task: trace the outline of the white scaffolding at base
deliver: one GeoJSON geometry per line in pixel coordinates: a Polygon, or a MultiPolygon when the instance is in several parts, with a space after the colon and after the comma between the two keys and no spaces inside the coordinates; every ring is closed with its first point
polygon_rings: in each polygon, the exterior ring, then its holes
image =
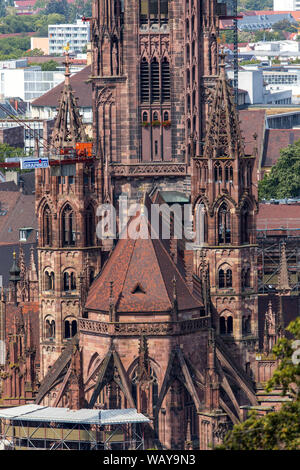
{"type": "Polygon", "coordinates": [[[96,410],[92,409],[71,410],[67,408],[57,408],[31,404],[22,406],[4,409],[0,410],[1,429],[0,436],[0,447],[8,449],[55,450],[109,450],[144,449],[143,424],[150,421],[147,417],[133,409],[96,410]]]}

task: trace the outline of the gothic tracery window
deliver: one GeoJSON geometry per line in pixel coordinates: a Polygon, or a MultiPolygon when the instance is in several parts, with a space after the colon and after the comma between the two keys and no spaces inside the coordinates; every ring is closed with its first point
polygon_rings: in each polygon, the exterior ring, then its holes
{"type": "Polygon", "coordinates": [[[93,208],[90,204],[85,211],[85,242],[86,246],[93,246],[94,244],[95,229],[94,212],[93,208]]]}
{"type": "Polygon", "coordinates": [[[64,209],[62,213],[62,242],[63,246],[74,246],[76,238],[75,233],[75,216],[74,212],[69,204],[67,204],[64,209]]]}
{"type": "Polygon", "coordinates": [[[48,205],[46,205],[43,212],[43,227],[44,243],[45,245],[50,246],[52,243],[52,218],[50,209],[48,205]]]}
{"type": "Polygon", "coordinates": [[[226,269],[220,268],[218,274],[218,282],[219,288],[225,288],[232,287],[232,270],[230,269],[226,269]]]}
{"type": "Polygon", "coordinates": [[[161,28],[168,23],[168,0],[140,0],[140,27],[143,29],[147,29],[149,28],[155,30],[161,28]]]}
{"type": "Polygon", "coordinates": [[[249,243],[249,216],[249,208],[247,203],[245,203],[242,208],[240,214],[240,229],[241,239],[241,243],[249,243]]]}
{"type": "Polygon", "coordinates": [[[233,317],[230,315],[227,316],[222,314],[219,320],[219,326],[220,334],[223,335],[231,335],[233,332],[233,317]]]}
{"type": "Polygon", "coordinates": [[[45,271],[44,284],[44,289],[47,291],[53,291],[55,288],[54,277],[54,273],[53,271],[49,272],[50,271],[45,271]]]}
{"type": "Polygon", "coordinates": [[[218,243],[221,244],[226,244],[231,242],[231,223],[230,210],[225,202],[220,206],[220,208],[218,212],[218,243]]]}

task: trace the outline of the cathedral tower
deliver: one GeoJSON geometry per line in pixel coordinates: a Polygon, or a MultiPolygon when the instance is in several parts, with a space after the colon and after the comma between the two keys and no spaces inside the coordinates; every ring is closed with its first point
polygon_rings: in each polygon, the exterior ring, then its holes
{"type": "Polygon", "coordinates": [[[42,378],[71,338],[77,331],[77,321],[82,303],[85,301],[85,294],[94,277],[99,272],[101,260],[99,243],[96,237],[95,217],[97,206],[102,197],[101,170],[97,160],[90,156],[80,156],[75,147],[78,142],[84,142],[85,136],[84,128],[76,105],[76,101],[69,82],[68,54],[66,60],[66,77],[52,136],[49,158],[52,164],[50,168],[36,170],[36,211],[38,216],[39,230],[38,262],[39,268],[41,363],[41,372],[42,378]]]}
{"type": "MultiPolygon", "coordinates": [[[[209,271],[210,291],[213,308],[214,326],[223,339],[230,344],[237,357],[241,346],[246,345],[248,350],[257,346],[258,325],[256,245],[255,232],[257,208],[257,184],[255,168],[256,153],[255,148],[252,155],[246,155],[239,125],[238,117],[234,104],[232,91],[226,80],[225,73],[224,55],[221,54],[220,74],[215,89],[208,97],[210,117],[207,127],[203,153],[200,157],[193,157],[192,200],[200,234],[199,238],[200,246],[196,258],[196,272],[200,277],[205,263],[209,271]]],[[[248,361],[247,355],[240,355],[243,368],[248,361]]]]}
{"type": "Polygon", "coordinates": [[[214,0],[133,0],[94,0],[91,32],[93,55],[92,68],[94,127],[94,140],[97,144],[97,155],[101,156],[104,166],[107,159],[117,195],[124,191],[136,198],[141,185],[147,183],[151,186],[155,177],[156,185],[170,189],[185,190],[190,172],[190,158],[193,150],[195,155],[200,151],[206,117],[204,86],[214,87],[217,71],[217,40],[219,4],[214,0]]]}

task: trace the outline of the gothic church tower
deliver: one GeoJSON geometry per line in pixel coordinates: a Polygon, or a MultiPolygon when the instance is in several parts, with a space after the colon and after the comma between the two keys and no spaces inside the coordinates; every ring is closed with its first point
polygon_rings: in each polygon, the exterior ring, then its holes
{"type": "Polygon", "coordinates": [[[69,341],[76,333],[80,309],[85,300],[85,295],[94,277],[100,270],[101,259],[99,242],[96,237],[95,217],[97,206],[101,201],[102,188],[100,167],[97,160],[92,157],[75,157],[75,147],[77,142],[84,142],[86,138],[84,129],[69,80],[69,63],[67,54],[66,61],[66,77],[52,136],[49,159],[56,164],[49,168],[36,170],[36,211],[38,216],[39,232],[38,260],[39,268],[41,360],[41,376],[43,377],[69,341]]]}
{"type": "Polygon", "coordinates": [[[257,209],[257,184],[255,168],[256,152],[247,156],[244,151],[244,145],[239,126],[238,116],[234,104],[232,91],[226,80],[225,73],[224,55],[221,54],[220,74],[215,89],[207,97],[210,118],[207,125],[203,154],[193,158],[192,201],[199,231],[198,246],[196,260],[196,273],[201,277],[208,268],[210,284],[210,294],[213,307],[214,328],[228,344],[243,368],[249,360],[247,354],[240,354],[242,349],[254,350],[257,345],[258,333],[257,266],[255,231],[257,209]]]}

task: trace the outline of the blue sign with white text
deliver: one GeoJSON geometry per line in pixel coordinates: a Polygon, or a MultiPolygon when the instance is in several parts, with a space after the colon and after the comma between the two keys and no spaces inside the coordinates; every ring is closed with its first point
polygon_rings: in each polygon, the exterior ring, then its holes
{"type": "Polygon", "coordinates": [[[44,168],[48,168],[49,166],[49,162],[48,158],[23,158],[25,159],[20,159],[20,165],[21,169],[27,169],[44,168]]]}

